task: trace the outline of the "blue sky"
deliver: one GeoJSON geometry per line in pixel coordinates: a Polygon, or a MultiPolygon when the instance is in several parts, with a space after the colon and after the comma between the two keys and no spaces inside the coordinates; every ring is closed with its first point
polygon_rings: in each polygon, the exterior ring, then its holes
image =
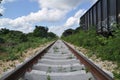
{"type": "Polygon", "coordinates": [[[37,2],[35,2],[28,0],[16,0],[16,1],[9,3],[7,3],[3,5],[6,9],[5,8],[4,16],[2,17],[10,18],[14,19],[21,16],[25,16],[30,14],[32,12],[36,12],[40,9],[37,2]]]}
{"type": "Polygon", "coordinates": [[[2,3],[1,5],[0,3],[0,11],[3,15],[4,16],[0,17],[0,29],[3,28],[7,28],[13,30],[17,30],[21,31],[25,33],[28,33],[33,31],[35,27],[35,25],[39,25],[46,26],[50,29],[48,30],[55,33],[59,36],[61,35],[63,31],[69,28],[75,28],[79,26],[79,19],[85,12],[86,11],[97,1],[95,0],[3,0],[2,3]]]}

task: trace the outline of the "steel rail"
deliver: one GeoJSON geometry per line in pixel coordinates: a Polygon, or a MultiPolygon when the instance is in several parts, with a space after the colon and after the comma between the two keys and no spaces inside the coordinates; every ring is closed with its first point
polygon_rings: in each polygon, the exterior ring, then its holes
{"type": "Polygon", "coordinates": [[[67,42],[63,41],[64,43],[72,52],[80,61],[82,63],[86,66],[97,80],[115,80],[110,76],[97,66],[91,61],[89,60],[84,56],[70,46],[67,42]]]}
{"type": "MultiPolygon", "coordinates": [[[[24,74],[25,72],[30,71],[32,70],[32,66],[36,63],[37,63],[38,59],[40,59],[44,54],[55,42],[52,43],[41,51],[37,52],[37,54],[29,60],[25,62],[25,63],[18,67],[14,70],[8,74],[2,77],[0,80],[17,80],[21,78],[24,74]]],[[[84,56],[70,46],[70,45],[63,41],[64,43],[71,51],[80,61],[81,62],[87,67],[97,80],[115,80],[113,78],[106,73],[92,62],[89,60],[84,56]]]]}
{"type": "Polygon", "coordinates": [[[23,76],[25,72],[30,71],[31,71],[32,67],[36,62],[37,64],[38,59],[40,59],[44,54],[56,41],[55,41],[49,45],[41,51],[37,52],[36,55],[24,63],[20,66],[16,68],[11,72],[3,76],[2,76],[0,80],[18,80],[23,76]]]}

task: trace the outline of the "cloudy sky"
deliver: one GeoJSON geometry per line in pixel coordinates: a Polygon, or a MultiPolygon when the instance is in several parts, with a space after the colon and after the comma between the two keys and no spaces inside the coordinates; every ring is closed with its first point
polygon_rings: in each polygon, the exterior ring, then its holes
{"type": "Polygon", "coordinates": [[[98,0],[3,0],[1,4],[0,5],[0,13],[4,14],[2,15],[4,16],[0,17],[0,29],[2,28],[6,28],[12,30],[17,30],[21,31],[25,33],[32,32],[34,30],[35,26],[36,25],[47,26],[49,29],[49,31],[56,33],[59,37],[65,29],[72,28],[74,29],[79,26],[79,20],[80,16],[81,16],[98,0]]]}

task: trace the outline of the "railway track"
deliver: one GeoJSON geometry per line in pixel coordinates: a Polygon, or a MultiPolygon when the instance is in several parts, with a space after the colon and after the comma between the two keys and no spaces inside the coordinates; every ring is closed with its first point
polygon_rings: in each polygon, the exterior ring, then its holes
{"type": "Polygon", "coordinates": [[[32,58],[26,62],[22,65],[17,68],[13,71],[2,77],[0,80],[114,80],[110,76],[103,71],[90,61],[81,54],[80,53],[76,51],[72,48],[66,43],[60,40],[59,40],[54,43],[51,44],[42,51],[37,54],[32,58]]]}

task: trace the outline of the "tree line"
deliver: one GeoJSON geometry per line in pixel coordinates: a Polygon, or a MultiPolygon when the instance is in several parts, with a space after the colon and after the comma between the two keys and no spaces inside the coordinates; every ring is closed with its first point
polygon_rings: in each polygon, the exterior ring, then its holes
{"type": "Polygon", "coordinates": [[[23,57],[24,52],[26,52],[26,50],[30,48],[34,48],[38,47],[42,44],[52,41],[57,39],[57,37],[54,33],[50,32],[48,32],[48,28],[43,26],[35,26],[35,29],[32,31],[34,32],[28,33],[27,34],[20,31],[11,30],[4,28],[0,29],[0,60],[14,60],[19,59],[22,55],[23,57]]]}
{"type": "Polygon", "coordinates": [[[70,28],[70,29],[65,30],[62,34],[62,37],[66,37],[79,32],[81,29],[81,27],[77,27],[75,30],[70,28]]]}
{"type": "Polygon", "coordinates": [[[20,31],[11,30],[4,28],[0,29],[0,41],[1,45],[3,43],[14,43],[14,44],[18,43],[25,42],[29,41],[30,36],[32,38],[36,37],[41,38],[56,38],[57,36],[52,32],[48,32],[49,29],[47,27],[41,26],[35,26],[35,29],[32,31],[34,32],[28,33],[27,34],[20,31]]]}

